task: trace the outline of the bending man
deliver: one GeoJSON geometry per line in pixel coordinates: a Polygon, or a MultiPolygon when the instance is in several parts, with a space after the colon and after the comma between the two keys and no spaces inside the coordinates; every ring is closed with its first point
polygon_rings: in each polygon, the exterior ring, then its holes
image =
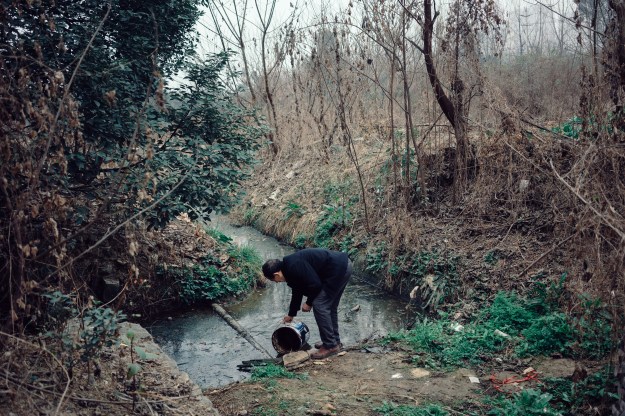
{"type": "Polygon", "coordinates": [[[310,356],[314,359],[321,359],[340,352],[341,346],[338,324],[338,315],[337,310],[340,299],[352,273],[352,264],[346,253],[317,248],[307,248],[285,257],[281,260],[275,259],[266,261],[262,268],[263,273],[266,278],[275,282],[285,282],[292,290],[292,295],[288,315],[283,318],[284,323],[291,322],[300,308],[304,312],[313,311],[322,342],[315,344],[317,351],[310,356]],[[302,304],[303,296],[307,297],[306,301],[302,304]]]}

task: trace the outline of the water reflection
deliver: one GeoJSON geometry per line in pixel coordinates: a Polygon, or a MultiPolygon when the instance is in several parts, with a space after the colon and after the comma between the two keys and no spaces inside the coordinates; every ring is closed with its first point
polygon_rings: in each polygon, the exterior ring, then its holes
{"type": "MultiPolygon", "coordinates": [[[[248,377],[247,373],[238,372],[236,366],[244,360],[264,358],[263,354],[256,350],[218,316],[210,310],[195,310],[175,317],[154,322],[148,329],[162,347],[195,382],[204,388],[221,386],[248,377]]],[[[346,289],[339,308],[339,323],[343,343],[348,345],[365,338],[385,334],[404,326],[407,319],[404,303],[392,298],[362,282],[355,276],[346,289]]],[[[272,353],[271,335],[287,311],[290,298],[290,290],[286,284],[269,283],[267,288],[257,290],[240,303],[227,306],[227,310],[266,349],[272,353]]],[[[245,244],[254,247],[263,259],[280,258],[294,251],[291,247],[285,246],[249,227],[233,227],[219,217],[212,225],[223,233],[231,237],[236,244],[245,244]]],[[[305,322],[311,331],[310,340],[313,344],[320,339],[312,313],[299,312],[296,319],[305,322]]]]}

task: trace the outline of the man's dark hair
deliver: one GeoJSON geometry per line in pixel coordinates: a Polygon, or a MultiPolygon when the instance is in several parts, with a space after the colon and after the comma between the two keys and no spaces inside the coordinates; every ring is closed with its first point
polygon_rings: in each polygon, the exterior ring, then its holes
{"type": "Polygon", "coordinates": [[[282,266],[282,260],[276,259],[270,259],[265,262],[262,267],[262,271],[264,276],[268,279],[273,281],[274,279],[274,273],[276,273],[280,271],[282,266]]]}

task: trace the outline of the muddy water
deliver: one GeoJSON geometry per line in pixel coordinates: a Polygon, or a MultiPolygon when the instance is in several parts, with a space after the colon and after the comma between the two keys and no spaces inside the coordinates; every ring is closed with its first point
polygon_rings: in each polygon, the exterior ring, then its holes
{"type": "MultiPolygon", "coordinates": [[[[237,365],[246,360],[267,358],[256,350],[218,316],[209,309],[197,309],[181,315],[156,321],[148,329],[160,345],[197,384],[204,388],[217,387],[249,377],[248,373],[237,371],[237,365]]],[[[387,295],[359,280],[356,274],[345,291],[339,307],[339,325],[343,343],[349,345],[365,338],[382,335],[405,326],[408,319],[405,303],[387,295]]],[[[287,311],[290,298],[290,290],[286,284],[269,283],[268,287],[257,290],[241,302],[226,307],[230,314],[269,352],[275,353],[271,341],[272,332],[280,326],[280,321],[287,311]]],[[[292,248],[281,244],[273,238],[268,237],[249,227],[233,227],[222,218],[217,218],[211,225],[232,238],[235,243],[254,247],[264,259],[279,258],[296,251],[292,248]]],[[[310,344],[319,340],[318,331],[312,313],[299,312],[296,319],[304,322],[310,328],[310,344]]]]}

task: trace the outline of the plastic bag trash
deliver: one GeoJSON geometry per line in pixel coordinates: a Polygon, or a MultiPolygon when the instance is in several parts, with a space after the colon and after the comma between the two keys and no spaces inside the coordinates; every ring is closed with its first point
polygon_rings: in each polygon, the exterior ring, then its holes
{"type": "Polygon", "coordinates": [[[497,329],[493,332],[494,334],[495,335],[500,336],[505,338],[509,338],[510,336],[508,334],[501,331],[497,329]]]}
{"type": "Polygon", "coordinates": [[[392,379],[398,379],[403,378],[403,375],[400,373],[396,373],[391,376],[392,379]]]}

